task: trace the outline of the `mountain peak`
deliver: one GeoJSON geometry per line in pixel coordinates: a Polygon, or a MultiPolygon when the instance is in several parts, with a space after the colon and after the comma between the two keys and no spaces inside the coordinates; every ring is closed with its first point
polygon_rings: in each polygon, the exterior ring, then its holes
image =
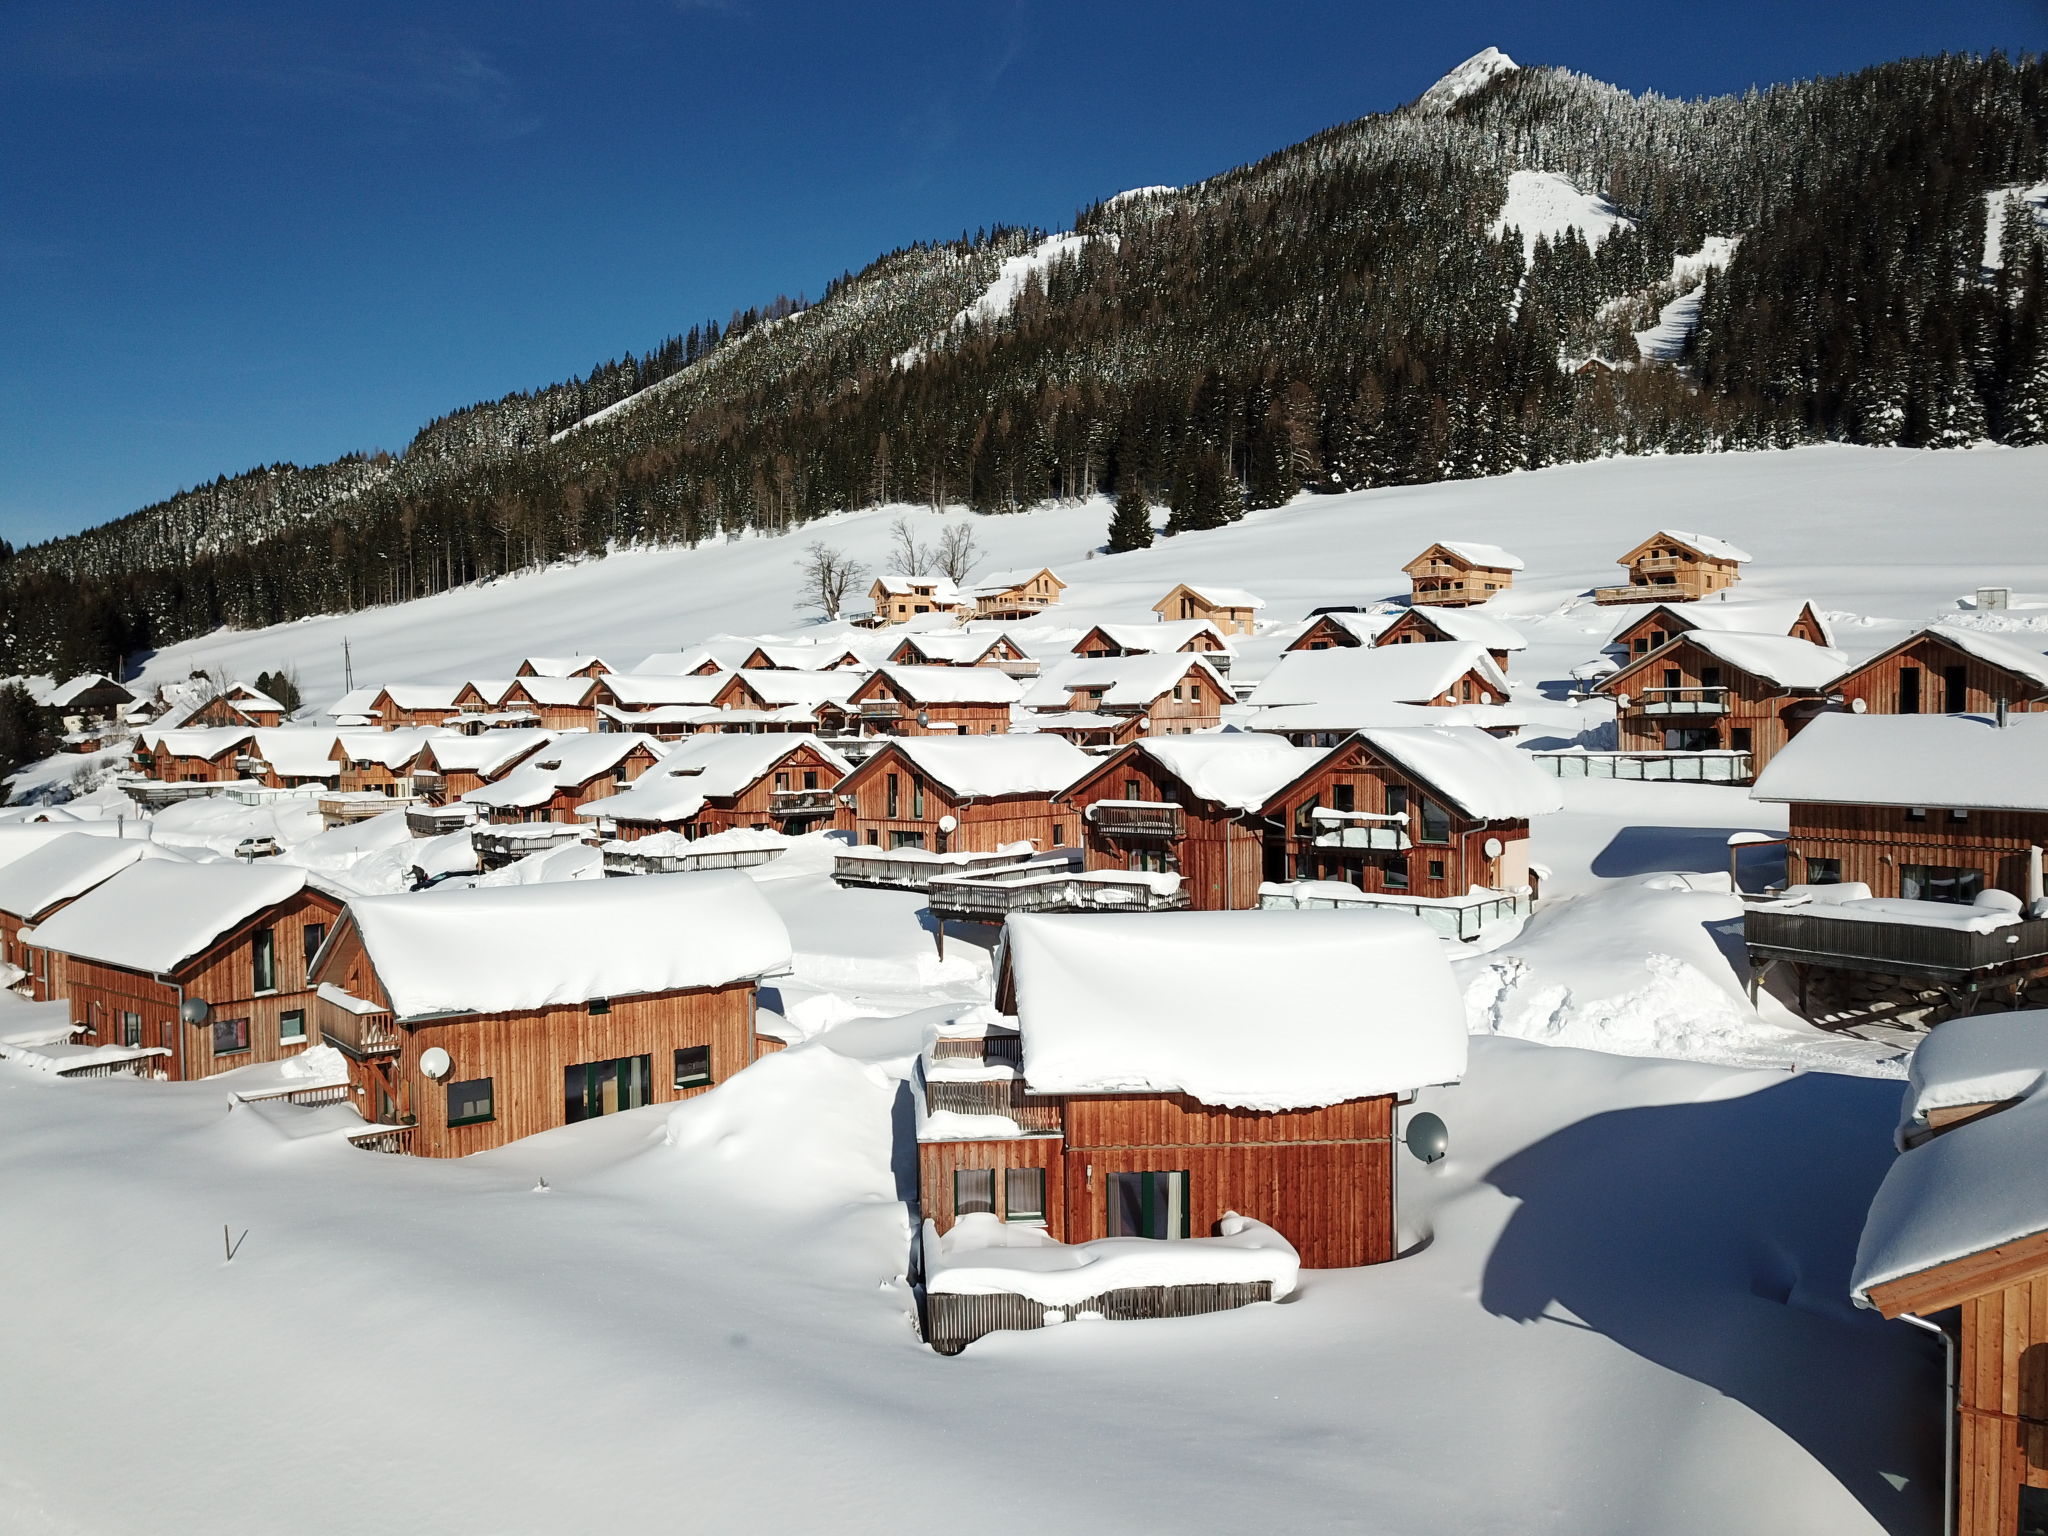
{"type": "Polygon", "coordinates": [[[1462,63],[1439,79],[1415,104],[1419,110],[1440,112],[1448,109],[1458,101],[1478,90],[1499,76],[1519,68],[1515,61],[1495,47],[1487,47],[1462,63]]]}

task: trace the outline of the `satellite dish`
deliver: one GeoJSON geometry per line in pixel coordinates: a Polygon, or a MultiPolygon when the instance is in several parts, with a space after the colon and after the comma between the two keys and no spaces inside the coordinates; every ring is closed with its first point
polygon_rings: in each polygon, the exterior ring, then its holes
{"type": "Polygon", "coordinates": [[[429,1048],[422,1052],[419,1063],[421,1072],[430,1079],[439,1080],[447,1075],[452,1066],[451,1057],[445,1049],[437,1046],[429,1048]]]}
{"type": "Polygon", "coordinates": [[[1859,697],[1851,700],[1849,706],[1852,713],[1860,715],[1867,712],[1868,706],[1866,699],[1859,697]]]}
{"type": "Polygon", "coordinates": [[[949,814],[940,818],[937,824],[940,831],[950,834],[957,829],[959,824],[957,818],[949,814]]]}
{"type": "Polygon", "coordinates": [[[1436,1113],[1420,1112],[1409,1118],[1404,1139],[1408,1150],[1425,1164],[1431,1164],[1444,1158],[1448,1148],[1448,1132],[1444,1121],[1436,1113]]]}
{"type": "Polygon", "coordinates": [[[1630,695],[1626,693],[1621,693],[1616,696],[1616,701],[1619,706],[1624,709],[1628,708],[1630,704],[1630,695]]]}
{"type": "Polygon", "coordinates": [[[182,1021],[193,1026],[203,1026],[209,1021],[211,1009],[206,999],[194,997],[185,999],[179,1006],[179,1016],[182,1021]]]}
{"type": "Polygon", "coordinates": [[[1500,839],[1493,837],[1488,837],[1483,845],[1484,856],[1490,860],[1500,859],[1504,851],[1504,846],[1500,839]]]}

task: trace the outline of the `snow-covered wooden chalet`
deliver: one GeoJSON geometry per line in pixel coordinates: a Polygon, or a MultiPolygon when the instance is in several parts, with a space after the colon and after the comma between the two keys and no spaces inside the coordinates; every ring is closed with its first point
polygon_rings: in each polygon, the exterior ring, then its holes
{"type": "Polygon", "coordinates": [[[1015,717],[1019,726],[1062,734],[1089,744],[1121,745],[1142,735],[1175,735],[1217,729],[1223,705],[1234,701],[1233,690],[1203,657],[1177,652],[1155,654],[1100,658],[1076,657],[1057,663],[1029,686],[1022,700],[1026,712],[1015,717]]]}
{"type": "Polygon", "coordinates": [[[992,852],[1009,845],[1028,842],[1041,849],[1073,846],[1079,840],[1077,821],[1058,806],[1065,792],[1098,761],[1055,734],[1023,734],[987,737],[909,736],[892,740],[861,761],[837,786],[841,809],[837,823],[861,848],[921,850],[934,853],[992,852]]]}
{"type": "Polygon", "coordinates": [[[1729,775],[1743,779],[1764,768],[1794,735],[1829,705],[1831,683],[1847,662],[1843,652],[1784,634],[1750,633],[1702,627],[1675,634],[1657,649],[1632,657],[1591,690],[1614,701],[1618,749],[1627,752],[1724,752],[1748,754],[1747,770],[1729,775]]]}
{"type": "Polygon", "coordinates": [[[1937,625],[1919,631],[1848,670],[1831,682],[1830,691],[1852,710],[1898,715],[1992,713],[2000,708],[2021,713],[2048,712],[2048,655],[2003,636],[1951,625],[1937,625]]]}
{"type": "Polygon", "coordinates": [[[1410,601],[1413,606],[1462,607],[1483,603],[1512,587],[1514,575],[1525,567],[1521,558],[1496,545],[1469,541],[1439,541],[1432,544],[1402,568],[1411,581],[1410,601]]]}
{"type": "Polygon", "coordinates": [[[632,733],[570,734],[555,736],[546,746],[498,770],[485,784],[461,797],[465,802],[479,806],[492,823],[553,822],[575,824],[578,809],[594,799],[617,792],[655,764],[663,753],[662,745],[647,737],[632,733]]]}
{"type": "Polygon", "coordinates": [[[679,742],[627,788],[583,803],[576,816],[602,828],[615,840],[630,841],[662,832],[676,832],[691,841],[741,827],[796,835],[829,825],[841,809],[835,791],[852,767],[845,758],[814,736],[779,734],[720,734],[694,736],[679,742]]]}
{"type": "Polygon", "coordinates": [[[1258,613],[1265,606],[1264,600],[1246,590],[1203,583],[1200,587],[1184,582],[1178,584],[1152,607],[1162,622],[1206,621],[1226,635],[1253,635],[1258,613]]]}
{"type": "Polygon", "coordinates": [[[1013,709],[1023,697],[1023,685],[1001,670],[984,667],[932,666],[883,666],[858,683],[848,696],[865,734],[899,736],[938,735],[1003,735],[1011,729],[1013,709]]]}
{"type": "Polygon", "coordinates": [[[51,954],[46,948],[32,954],[20,938],[23,929],[40,923],[112,876],[143,858],[183,859],[183,855],[143,836],[120,836],[110,827],[106,836],[91,832],[66,832],[40,844],[31,851],[0,866],[0,960],[24,973],[22,984],[34,1001],[51,1001],[56,995],[50,984],[51,954]]]}
{"type": "Polygon", "coordinates": [[[1818,646],[1833,647],[1836,643],[1832,628],[1809,600],[1732,600],[1725,594],[1696,604],[1649,603],[1624,614],[1605,648],[1622,661],[1649,654],[1680,634],[1706,629],[1789,636],[1818,646]]]}
{"type": "Polygon", "coordinates": [[[1641,602],[1681,603],[1695,601],[1734,585],[1740,578],[1740,567],[1751,560],[1751,555],[1715,536],[1661,529],[1616,560],[1630,572],[1627,585],[1594,589],[1595,602],[1604,605],[1641,602]]]}

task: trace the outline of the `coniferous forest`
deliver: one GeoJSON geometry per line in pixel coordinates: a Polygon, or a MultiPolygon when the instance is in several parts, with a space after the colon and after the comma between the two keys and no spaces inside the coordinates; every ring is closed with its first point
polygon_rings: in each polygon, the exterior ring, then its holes
{"type": "Polygon", "coordinates": [[[1007,261],[1033,250],[1044,233],[1007,227],[903,248],[829,284],[816,303],[780,299],[560,384],[469,407],[427,424],[402,454],[262,468],[195,488],[95,530],[0,555],[0,672],[97,670],[220,625],[253,626],[402,600],[564,557],[794,527],[832,510],[891,501],[963,503],[984,514],[1100,492],[1122,497],[1120,547],[1134,541],[1140,504],[1168,506],[1175,534],[1216,526],[1299,493],[1467,477],[1632,451],[1698,452],[1830,441],[1935,447],[2048,441],[2048,237],[2015,208],[1995,266],[1984,264],[1986,219],[2002,191],[2048,180],[2048,71],[2038,57],[1909,60],[1847,76],[1698,102],[1636,96],[1562,70],[1519,69],[1448,105],[1425,103],[1355,122],[1205,183],[1086,208],[1063,255],[1035,270],[1005,313],[972,310],[1007,261]],[[1539,244],[1526,268],[1517,231],[1490,232],[1515,169],[1551,170],[1608,199],[1629,221],[1593,250],[1575,237],[1539,244]],[[1713,236],[1741,237],[1734,260],[1707,277],[1698,328],[1672,362],[1638,363],[1633,337],[1671,296],[1672,263],[1713,236]]]}

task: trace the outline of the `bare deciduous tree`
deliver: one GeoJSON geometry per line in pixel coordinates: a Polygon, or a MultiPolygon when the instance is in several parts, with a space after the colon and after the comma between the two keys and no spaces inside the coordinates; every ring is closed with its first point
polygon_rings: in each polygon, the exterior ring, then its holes
{"type": "Polygon", "coordinates": [[[917,540],[914,526],[906,516],[899,516],[890,524],[891,548],[889,564],[891,573],[906,576],[922,576],[931,572],[932,550],[917,540]]]}
{"type": "Polygon", "coordinates": [[[858,583],[867,573],[867,567],[841,550],[820,542],[814,542],[806,547],[801,568],[804,606],[818,608],[827,620],[837,620],[847,598],[858,583]]]}
{"type": "Polygon", "coordinates": [[[938,570],[957,585],[964,584],[981,559],[981,552],[971,520],[964,519],[944,526],[936,550],[930,555],[938,570]]]}

